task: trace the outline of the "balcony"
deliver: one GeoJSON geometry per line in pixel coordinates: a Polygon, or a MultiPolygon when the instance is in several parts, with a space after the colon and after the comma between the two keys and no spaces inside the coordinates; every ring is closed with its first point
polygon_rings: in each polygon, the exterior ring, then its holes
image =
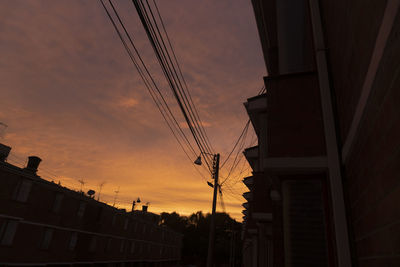
{"type": "Polygon", "coordinates": [[[251,190],[252,189],[253,181],[253,179],[254,181],[253,176],[248,176],[250,177],[246,177],[243,179],[243,183],[251,190]]]}
{"type": "Polygon", "coordinates": [[[249,163],[251,167],[254,171],[258,169],[258,165],[259,159],[258,157],[259,153],[259,147],[257,146],[253,146],[255,147],[250,147],[245,149],[243,153],[246,158],[246,159],[249,163]]]}
{"type": "Polygon", "coordinates": [[[244,194],[243,192],[243,197],[248,201],[252,201],[253,199],[253,193],[251,192],[245,192],[244,194]]]}
{"type": "Polygon", "coordinates": [[[259,135],[261,131],[261,127],[265,127],[267,123],[263,123],[260,119],[259,115],[267,110],[267,99],[266,94],[262,94],[248,99],[244,104],[245,107],[249,116],[250,120],[257,135],[259,136],[259,135]]]}

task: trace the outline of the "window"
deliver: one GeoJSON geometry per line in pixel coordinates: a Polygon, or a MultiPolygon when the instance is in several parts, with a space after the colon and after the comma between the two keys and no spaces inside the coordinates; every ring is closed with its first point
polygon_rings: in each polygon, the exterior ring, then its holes
{"type": "Polygon", "coordinates": [[[327,240],[326,213],[324,199],[323,185],[320,179],[311,179],[312,175],[310,179],[291,179],[286,180],[282,183],[283,203],[283,218],[285,253],[285,262],[290,263],[290,266],[327,266],[329,261],[328,257],[329,253],[328,241],[327,240]]]}
{"type": "Polygon", "coordinates": [[[105,248],[106,253],[107,252],[111,250],[111,246],[112,240],[111,238],[108,238],[107,241],[105,248]]]}
{"type": "Polygon", "coordinates": [[[15,190],[12,198],[20,202],[26,202],[29,196],[31,189],[32,185],[32,181],[28,180],[22,180],[17,186],[15,190]]]}
{"type": "Polygon", "coordinates": [[[112,225],[114,226],[116,222],[116,214],[114,214],[112,218],[112,225]]]}
{"type": "Polygon", "coordinates": [[[0,229],[0,235],[1,245],[12,245],[13,241],[16,231],[18,223],[17,221],[10,220],[6,220],[2,225],[0,229]]]}
{"type": "Polygon", "coordinates": [[[120,252],[121,254],[124,250],[125,244],[125,240],[121,240],[120,252]]]}
{"type": "Polygon", "coordinates": [[[138,222],[134,222],[134,230],[133,230],[135,234],[137,232],[138,224],[138,222]]]}
{"type": "Polygon", "coordinates": [[[97,239],[94,235],[91,240],[89,248],[89,252],[94,252],[96,251],[97,239]]]}
{"type": "Polygon", "coordinates": [[[79,205],[78,212],[77,211],[77,216],[80,218],[82,218],[85,212],[86,206],[86,202],[81,201],[79,205]]]}
{"type": "Polygon", "coordinates": [[[124,224],[124,230],[127,230],[128,228],[129,223],[129,219],[127,218],[126,217],[124,224]]]}
{"type": "Polygon", "coordinates": [[[43,233],[43,235],[40,246],[41,249],[48,249],[50,245],[52,238],[54,230],[50,228],[46,228],[43,233]]]}
{"type": "Polygon", "coordinates": [[[64,195],[61,193],[56,193],[52,208],[52,212],[57,213],[59,212],[62,204],[62,199],[63,201],[64,195]]]}
{"type": "Polygon", "coordinates": [[[70,243],[69,241],[68,249],[71,251],[75,250],[76,244],[77,244],[78,234],[75,232],[71,234],[70,243]]]}
{"type": "Polygon", "coordinates": [[[146,232],[146,224],[143,224],[143,234],[147,233],[146,232]]]}
{"type": "Polygon", "coordinates": [[[103,211],[103,207],[99,207],[96,217],[97,220],[100,221],[102,217],[103,211]]]}
{"type": "Polygon", "coordinates": [[[134,241],[131,241],[130,252],[132,255],[134,253],[135,249],[135,245],[134,241]]]}

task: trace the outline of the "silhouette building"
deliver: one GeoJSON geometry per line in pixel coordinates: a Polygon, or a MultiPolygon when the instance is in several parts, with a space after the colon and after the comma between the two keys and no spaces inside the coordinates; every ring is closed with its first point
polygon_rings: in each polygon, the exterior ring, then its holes
{"type": "Polygon", "coordinates": [[[258,145],[246,149],[244,153],[253,171],[252,176],[244,178],[243,182],[250,190],[242,195],[248,201],[244,203],[243,248],[244,266],[400,266],[400,137],[400,42],[399,35],[400,29],[399,0],[376,1],[354,0],[252,0],[257,25],[268,76],[264,78],[266,92],[248,99],[244,104],[258,138],[258,145]]]}
{"type": "Polygon", "coordinates": [[[166,227],[158,225],[159,216],[144,210],[127,212],[123,209],[118,209],[98,201],[82,192],[74,191],[55,183],[43,179],[36,174],[41,159],[37,157],[29,157],[26,168],[20,168],[5,161],[11,148],[0,143],[0,265],[97,265],[119,264],[132,265],[145,263],[154,266],[171,266],[177,263],[180,258],[182,235],[173,231],[166,227]]]}

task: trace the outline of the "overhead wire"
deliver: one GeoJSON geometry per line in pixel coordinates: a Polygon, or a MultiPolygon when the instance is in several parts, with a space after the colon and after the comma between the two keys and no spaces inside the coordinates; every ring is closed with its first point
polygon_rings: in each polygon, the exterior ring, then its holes
{"type": "MultiPolygon", "coordinates": [[[[147,8],[151,15],[152,20],[157,31],[155,31],[149,16],[145,7],[142,1],[141,1],[144,13],[151,28],[153,33],[153,37],[158,45],[161,53],[164,57],[165,61],[164,61],[167,65],[169,72],[174,79],[175,84],[176,88],[181,96],[186,108],[189,108],[188,113],[191,120],[195,125],[195,130],[201,129],[201,128],[198,122],[195,118],[196,117],[193,111],[192,106],[187,96],[186,92],[182,86],[182,84],[172,60],[161,33],[148,0],[146,0],[147,8]],[[157,34],[160,38],[161,42],[160,44],[157,34]]],[[[207,139],[203,136],[202,132],[197,131],[204,142],[205,146],[208,150],[208,153],[212,151],[208,145],[207,139]]],[[[169,40],[169,37],[165,28],[165,26],[163,26],[164,33],[165,33],[172,53],[175,55],[173,48],[169,40]]],[[[162,25],[163,25],[161,14],[159,12],[157,7],[158,14],[162,25]]],[[[176,55],[175,60],[177,63],[176,55]]],[[[189,91],[187,89],[188,93],[189,95],[189,91]]],[[[152,2],[155,4],[155,1],[152,2]]],[[[179,63],[176,64],[179,65],[179,63]]]]}
{"type": "Polygon", "coordinates": [[[240,160],[240,157],[238,161],[238,157],[245,145],[245,142],[247,134],[249,128],[249,124],[246,124],[246,126],[241,140],[241,144],[236,154],[233,162],[230,169],[229,170],[227,177],[223,180],[221,184],[222,184],[229,178],[231,174],[238,164],[240,160]]]}
{"type": "MultiPolygon", "coordinates": [[[[192,164],[192,159],[191,159],[180,140],[175,132],[184,140],[187,147],[196,157],[197,155],[194,149],[184,133],[171,110],[153,78],[143,60],[124,24],[111,0],[108,1],[113,10],[115,15],[117,18],[136,54],[140,62],[143,67],[144,71],[142,70],[140,66],[122,35],[110,13],[102,0],[100,1],[121,41],[131,60],[142,79],[145,86],[160,112],[169,128],[177,141],[179,145],[192,164]],[[147,78],[145,74],[147,74],[147,78]],[[175,131],[173,129],[174,126],[175,131]],[[152,84],[154,87],[153,89],[152,84]]],[[[193,166],[203,179],[205,179],[204,177],[194,165],[193,166]]]]}
{"type": "Polygon", "coordinates": [[[244,133],[250,122],[250,120],[248,120],[243,129],[237,140],[234,145],[232,149],[224,161],[221,165],[221,170],[222,168],[230,158],[230,157],[236,148],[238,144],[242,138],[244,133]]]}
{"type": "Polygon", "coordinates": [[[211,169],[208,161],[211,161],[211,155],[213,154],[206,142],[204,137],[199,130],[200,126],[194,118],[193,111],[187,97],[168,51],[157,24],[148,1],[146,1],[150,14],[153,18],[152,22],[146,8],[142,1],[133,0],[132,2],[134,5],[155,53],[161,67],[171,89],[177,101],[182,113],[195,141],[201,152],[205,154],[208,159],[206,162],[211,172],[211,169]]]}
{"type": "MultiPolygon", "coordinates": [[[[244,157],[242,154],[237,161],[237,157],[242,151],[246,143],[245,140],[247,135],[248,127],[250,123],[250,118],[246,123],[242,131],[234,145],[232,149],[225,160],[222,164],[221,167],[225,165],[228,161],[237,147],[238,147],[236,155],[229,172],[220,185],[221,192],[223,188],[225,192],[229,194],[236,199],[241,201],[241,199],[238,199],[237,195],[240,195],[240,193],[235,191],[234,187],[237,183],[241,181],[241,177],[244,172],[248,172],[250,168],[248,167],[244,171],[244,166],[246,165],[246,161],[243,162],[241,169],[239,173],[233,177],[230,176],[235,170],[239,163],[244,157]],[[241,145],[238,144],[241,143],[241,145]]],[[[253,143],[258,140],[253,131],[252,136],[250,140],[250,146],[253,146],[253,143]],[[254,141],[253,140],[254,135],[256,137],[254,141]]],[[[266,88],[264,84],[258,93],[259,95],[266,93],[266,88]]]]}
{"type": "Polygon", "coordinates": [[[174,58],[177,65],[177,68],[182,79],[189,97],[189,99],[192,105],[194,110],[194,114],[196,118],[199,122],[201,127],[200,128],[200,129],[203,133],[208,144],[212,151],[214,151],[214,149],[208,137],[201,119],[200,118],[198,111],[195,104],[194,106],[194,104],[191,94],[183,74],[181,70],[181,68],[173,47],[171,43],[170,39],[163,20],[155,0],[153,0],[153,1],[155,7],[160,21],[164,32],[167,38],[167,41],[172,52],[174,58]]]}

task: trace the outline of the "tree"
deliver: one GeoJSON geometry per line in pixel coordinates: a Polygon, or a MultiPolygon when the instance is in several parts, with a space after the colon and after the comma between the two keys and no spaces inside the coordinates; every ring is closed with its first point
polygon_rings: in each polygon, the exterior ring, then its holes
{"type": "MultiPolygon", "coordinates": [[[[174,230],[183,234],[182,263],[200,266],[204,266],[206,263],[208,244],[208,240],[210,220],[210,214],[205,215],[200,211],[199,211],[188,216],[180,216],[177,212],[169,213],[162,213],[160,217],[160,225],[165,225],[174,230]]],[[[216,231],[214,260],[217,265],[224,265],[228,264],[231,251],[232,242],[231,241],[233,232],[237,232],[236,236],[238,237],[241,230],[241,223],[239,223],[233,219],[226,213],[216,213],[216,231]]],[[[234,254],[240,255],[239,251],[241,247],[240,242],[240,238],[235,238],[235,247],[238,251],[234,254]]],[[[237,262],[241,262],[239,258],[237,262]]]]}

